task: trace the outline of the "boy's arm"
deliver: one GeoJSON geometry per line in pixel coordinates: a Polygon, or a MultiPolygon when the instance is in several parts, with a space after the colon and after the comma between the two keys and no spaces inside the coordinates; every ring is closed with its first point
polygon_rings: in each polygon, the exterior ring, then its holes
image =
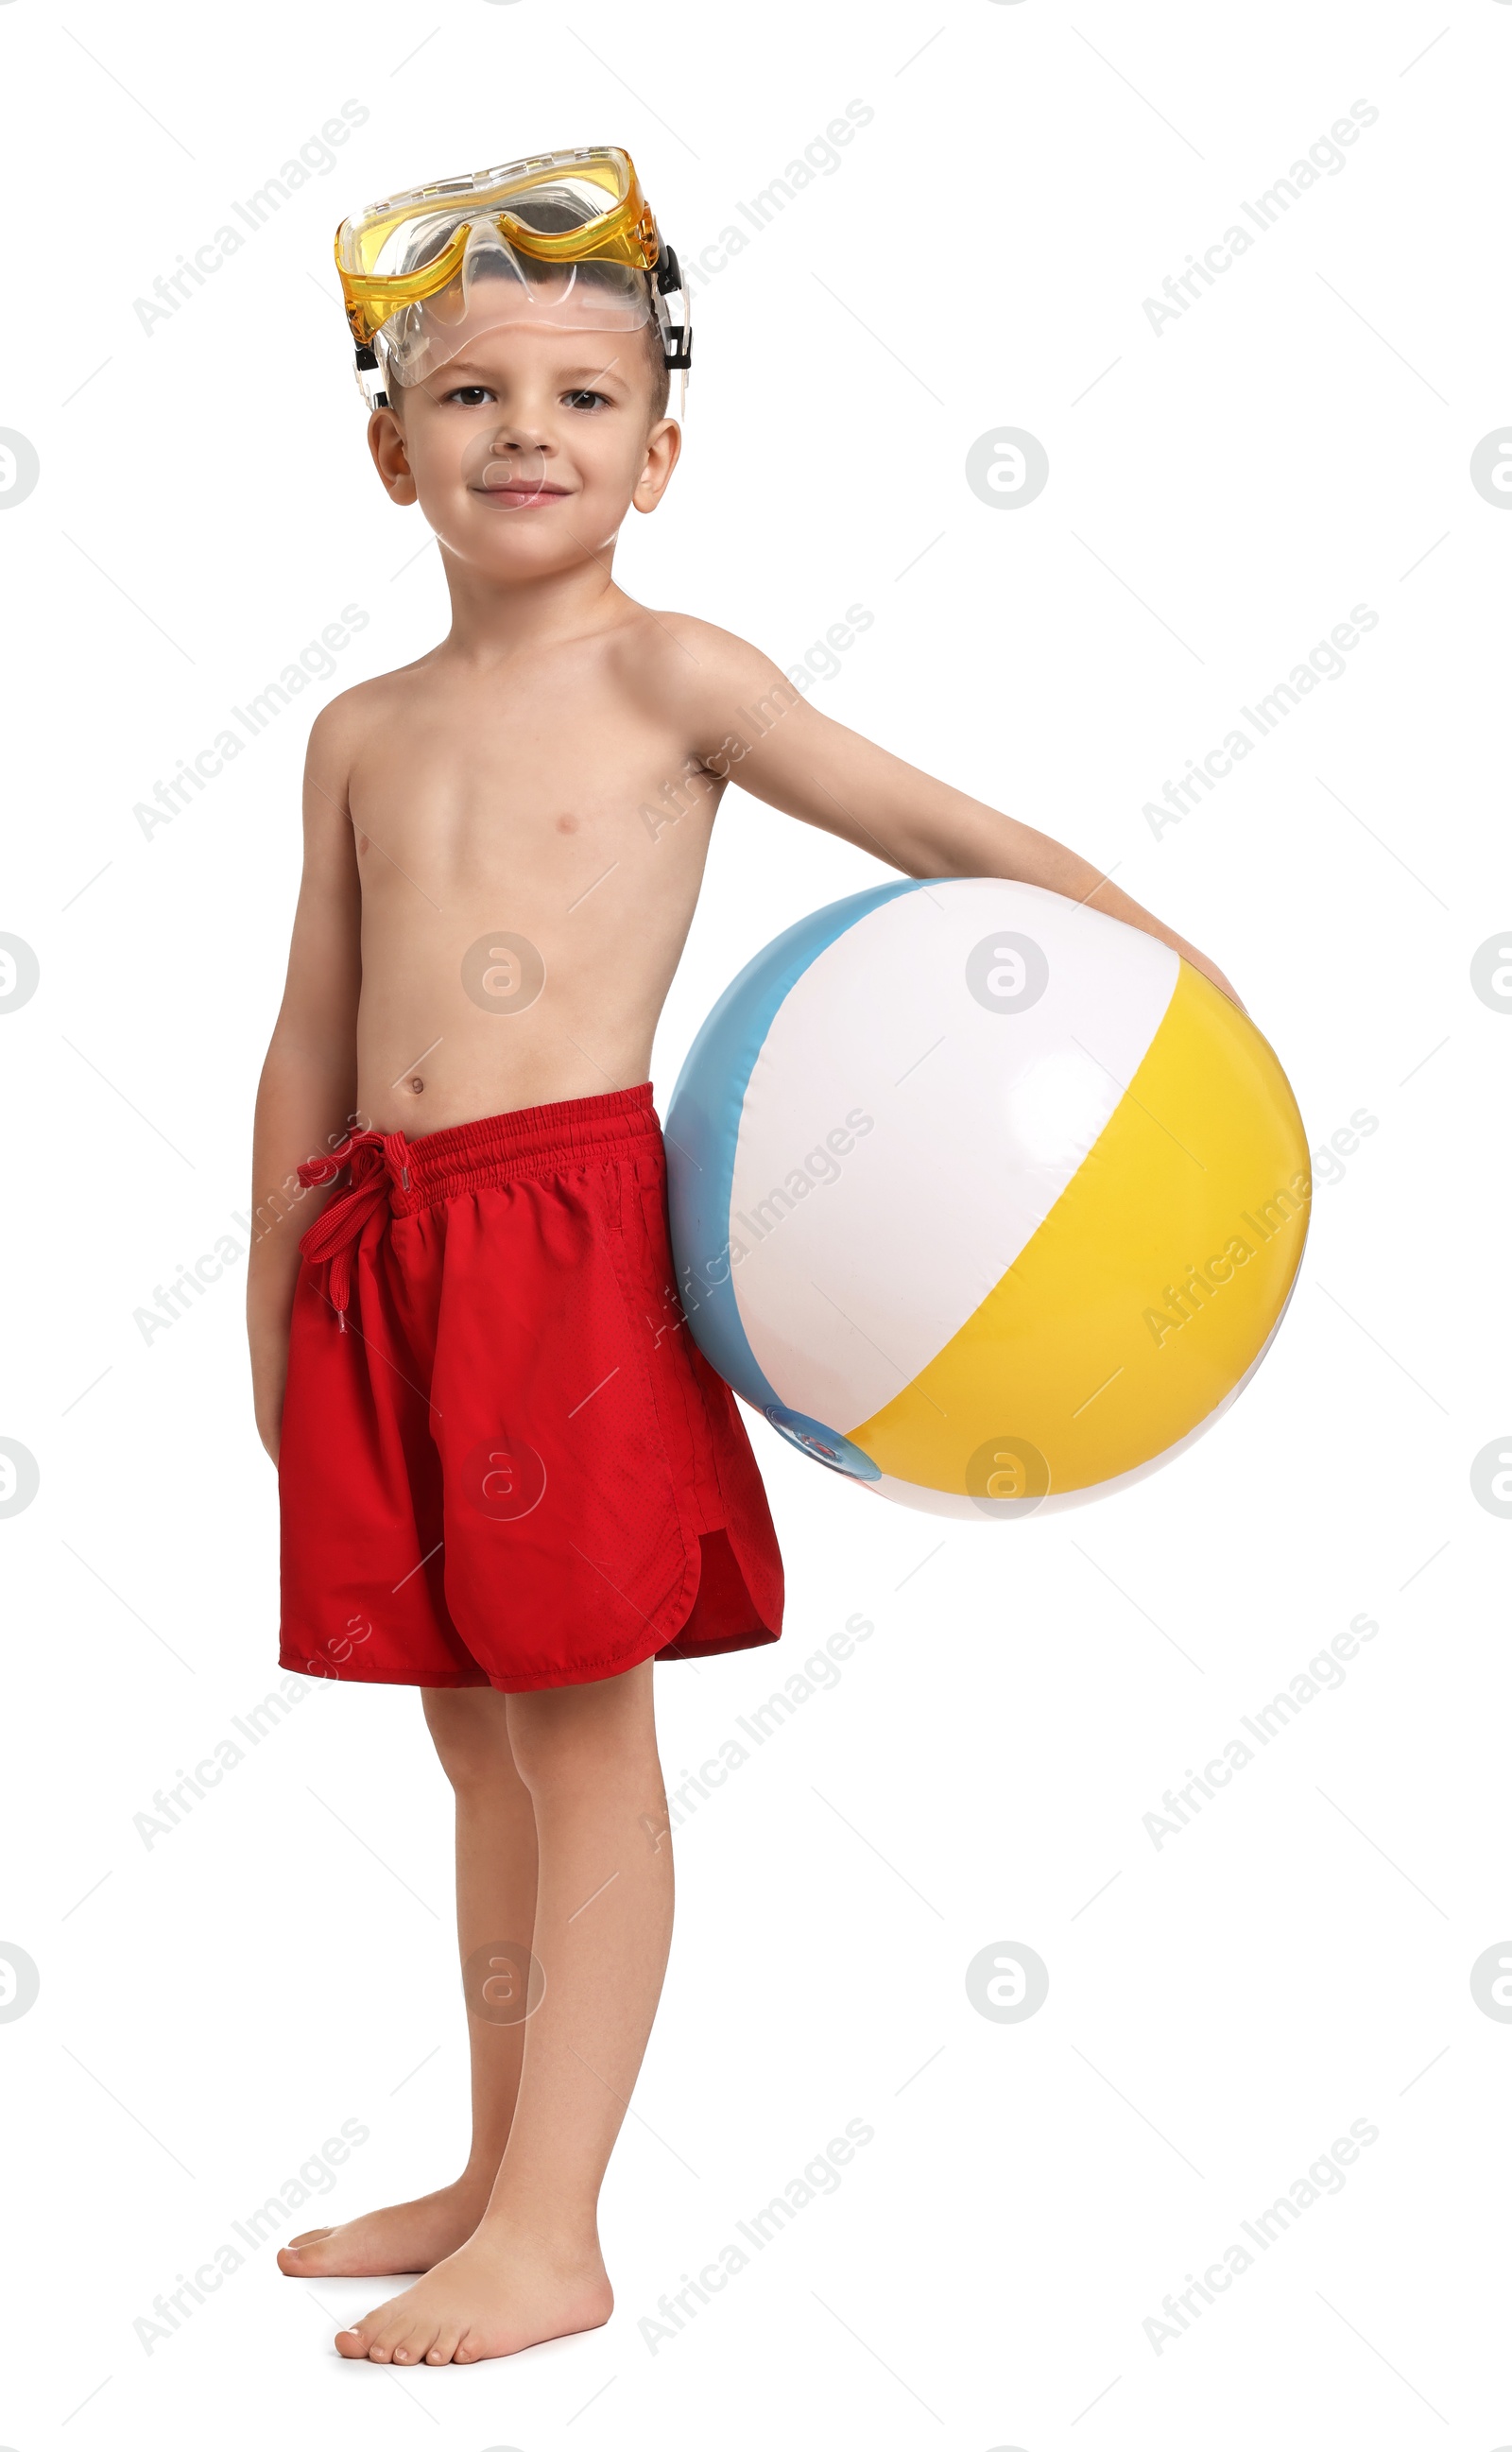
{"type": "Polygon", "coordinates": [[[301,1190],[296,1167],[336,1146],[356,1107],[356,1024],[361,978],[360,881],[346,797],[347,726],[338,701],[319,716],[308,740],[304,800],[304,855],[285,992],[260,1080],[254,1120],[252,1204],[254,1224],[248,1269],[247,1319],[257,1431],[270,1456],[277,1462],[299,1238],[324,1201],[324,1192],[301,1190]]]}
{"type": "Polygon", "coordinates": [[[727,776],[757,799],[855,844],[912,877],[1000,877],[1042,886],[1140,928],[1171,946],[1245,1010],[1229,981],[1210,959],[1117,887],[1099,870],[1062,843],[917,769],[818,712],[762,653],[738,639],[701,623],[677,624],[688,658],[678,667],[680,686],[687,694],[697,753],[712,773],[727,776]]]}

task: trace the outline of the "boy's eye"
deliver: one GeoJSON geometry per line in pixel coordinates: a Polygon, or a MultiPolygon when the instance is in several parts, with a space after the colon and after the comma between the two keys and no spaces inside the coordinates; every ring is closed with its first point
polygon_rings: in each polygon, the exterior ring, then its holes
{"type": "Polygon", "coordinates": [[[467,407],[481,405],[492,397],[487,387],[480,385],[468,385],[456,387],[445,396],[448,400],[467,407]]]}
{"type": "Polygon", "coordinates": [[[565,405],[571,407],[592,409],[609,405],[606,394],[588,388],[579,388],[569,391],[562,396],[565,405]]]}

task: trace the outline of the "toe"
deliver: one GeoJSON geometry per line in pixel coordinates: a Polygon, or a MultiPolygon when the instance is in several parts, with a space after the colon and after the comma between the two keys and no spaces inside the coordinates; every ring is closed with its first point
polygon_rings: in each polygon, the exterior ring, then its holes
{"type": "Polygon", "coordinates": [[[390,2343],[391,2356],[395,2363],[411,2364],[422,2362],[437,2340],[439,2327],[435,2319],[417,2310],[390,2343]]]}
{"type": "Polygon", "coordinates": [[[344,2341],[356,2344],[343,2354],[386,2363],[393,2343],[403,2329],[402,2320],[398,2318],[397,2303],[392,2301],[364,2315],[357,2326],[337,2337],[339,2348],[344,2341]]]}
{"type": "Polygon", "coordinates": [[[302,2276],[321,2269],[322,2260],[317,2251],[335,2235],[329,2226],[300,2235],[277,2252],[276,2261],[281,2271],[287,2276],[302,2276]]]}
{"type": "Polygon", "coordinates": [[[442,2324],[424,2356],[426,2363],[438,2364],[452,2363],[461,2337],[462,2328],[458,2323],[442,2324]]]}

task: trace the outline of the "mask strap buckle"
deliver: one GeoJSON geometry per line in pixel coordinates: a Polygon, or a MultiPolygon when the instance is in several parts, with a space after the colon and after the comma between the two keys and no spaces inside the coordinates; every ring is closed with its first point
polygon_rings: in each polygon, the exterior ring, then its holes
{"type": "Polygon", "coordinates": [[[361,345],[357,347],[354,373],[358,386],[370,412],[378,408],[389,406],[388,395],[383,385],[383,378],[376,354],[370,346],[361,345]]]}

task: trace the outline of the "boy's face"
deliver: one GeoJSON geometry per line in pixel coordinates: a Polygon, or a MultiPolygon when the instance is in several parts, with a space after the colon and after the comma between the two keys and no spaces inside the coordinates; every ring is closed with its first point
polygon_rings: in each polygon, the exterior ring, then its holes
{"type": "Polygon", "coordinates": [[[544,323],[480,330],[443,367],[399,393],[399,412],[375,410],[368,428],[369,447],[391,500],[419,504],[429,526],[455,556],[499,583],[539,578],[604,553],[631,506],[650,512],[663,493],[680,448],[680,430],[672,419],[652,420],[645,333],[566,328],[544,323]]]}

